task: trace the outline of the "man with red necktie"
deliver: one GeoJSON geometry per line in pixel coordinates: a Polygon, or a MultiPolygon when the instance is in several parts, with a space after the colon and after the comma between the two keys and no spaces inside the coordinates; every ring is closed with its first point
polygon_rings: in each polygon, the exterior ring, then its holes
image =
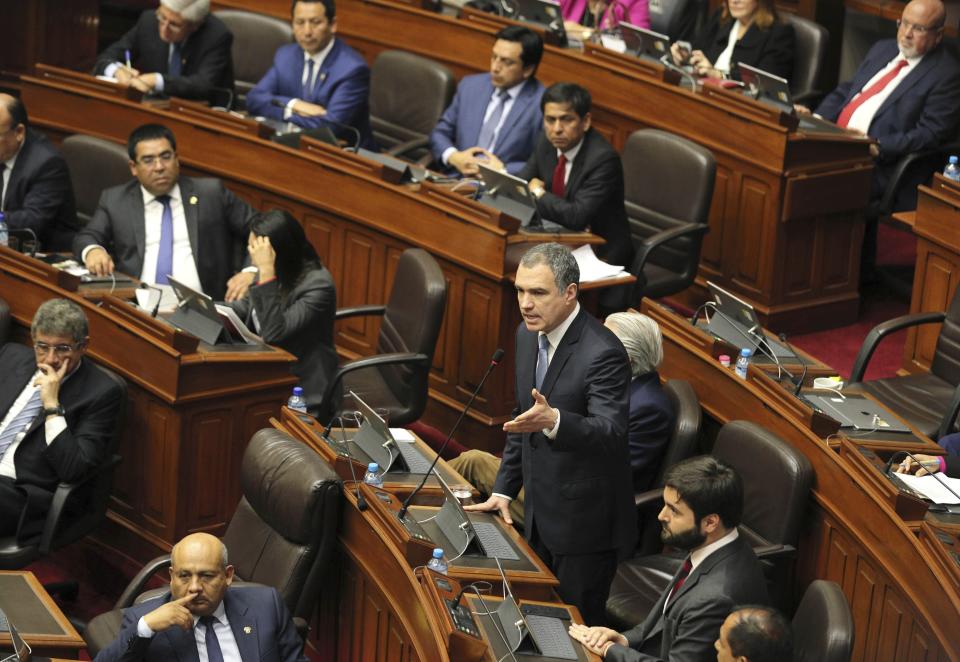
{"type": "Polygon", "coordinates": [[[591,128],[591,98],[587,89],[572,83],[557,83],[548,88],[541,99],[544,130],[533,153],[517,176],[529,181],[530,190],[536,198],[538,211],[544,219],[577,231],[588,230],[606,239],[606,244],[594,248],[597,256],[612,264],[631,266],[633,251],[624,203],[624,179],[620,157],[603,137],[591,128]]]}

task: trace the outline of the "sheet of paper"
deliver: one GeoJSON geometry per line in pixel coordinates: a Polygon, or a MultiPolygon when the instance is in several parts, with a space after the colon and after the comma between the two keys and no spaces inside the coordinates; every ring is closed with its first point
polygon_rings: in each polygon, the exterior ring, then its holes
{"type": "Polygon", "coordinates": [[[572,253],[577,262],[580,272],[580,282],[589,282],[622,276],[628,274],[622,266],[612,265],[602,261],[596,257],[595,253],[590,245],[584,245],[572,251],[572,253]]]}
{"type": "Polygon", "coordinates": [[[899,478],[907,485],[935,503],[939,504],[950,505],[960,504],[960,498],[951,493],[944,485],[945,484],[960,496],[960,479],[951,478],[939,473],[935,475],[918,476],[907,474],[896,474],[899,478]]]}
{"type": "Polygon", "coordinates": [[[415,442],[415,438],[413,434],[408,430],[404,428],[390,428],[391,434],[396,441],[410,442],[411,443],[415,442]]]}
{"type": "Polygon", "coordinates": [[[626,52],[626,45],[623,39],[614,35],[601,34],[601,43],[603,47],[622,54],[626,52]]]}

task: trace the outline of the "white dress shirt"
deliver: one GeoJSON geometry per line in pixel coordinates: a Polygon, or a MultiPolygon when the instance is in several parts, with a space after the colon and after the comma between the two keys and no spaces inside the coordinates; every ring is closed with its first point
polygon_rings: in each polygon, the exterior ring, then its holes
{"type": "MultiPolygon", "coordinates": [[[[696,569],[709,555],[723,547],[735,541],[739,536],[738,530],[735,526],[729,533],[710,544],[694,550],[690,553],[691,570],[688,576],[693,573],[696,569]]],[[[669,599],[665,601],[664,608],[664,613],[670,600],[669,599]]],[[[673,591],[672,585],[670,590],[673,591]]]]}
{"type": "MultiPolygon", "coordinates": [[[[213,626],[222,654],[224,662],[242,662],[238,646],[226,615],[222,600],[212,615],[217,621],[213,626]]],[[[206,643],[206,627],[197,627],[199,617],[193,616],[194,633],[200,662],[208,662],[206,643]]],[[[137,634],[142,638],[152,638],[155,633],[145,622],[145,617],[141,617],[137,625],[137,634]]]]}
{"type": "Polygon", "coordinates": [[[738,20],[734,20],[729,34],[728,43],[725,49],[718,55],[712,67],[728,75],[731,68],[731,61],[736,44],[738,40],[738,35],[741,25],[738,20]]]}
{"type": "MultiPolygon", "coordinates": [[[[33,384],[42,373],[39,369],[29,380],[0,423],[0,435],[4,432],[8,426],[27,404],[39,387],[33,384]]],[[[16,436],[0,460],[0,476],[4,476],[15,480],[17,478],[14,460],[16,451],[25,436],[25,430],[16,436]]],[[[64,416],[52,416],[45,419],[45,439],[47,446],[62,432],[68,428],[64,416]]],[[[72,371],[62,379],[61,387],[73,373],[72,371]]]]}
{"type": "MultiPolygon", "coordinates": [[[[301,86],[307,86],[311,91],[315,88],[318,76],[323,63],[333,48],[335,39],[331,39],[325,48],[312,55],[303,50],[304,59],[303,72],[301,78],[301,86]],[[312,60],[314,63],[312,77],[308,85],[307,76],[309,71],[307,63],[312,60]]],[[[293,108],[294,104],[300,99],[297,95],[289,100],[284,110],[284,120],[289,120],[294,113],[293,108]]]]}
{"type": "MultiPolygon", "coordinates": [[[[492,145],[496,146],[500,131],[526,81],[525,79],[516,85],[506,90],[508,96],[503,102],[503,110],[501,114],[500,120],[495,129],[492,145]]],[[[482,127],[493,112],[497,104],[500,88],[495,88],[494,92],[491,96],[484,113],[482,127]]],[[[451,146],[444,151],[441,156],[441,160],[444,165],[449,165],[449,156],[458,151],[457,147],[451,146]]]]}
{"type": "Polygon", "coordinates": [[[860,92],[851,99],[852,103],[865,90],[870,88],[873,84],[893,69],[897,62],[905,59],[908,64],[899,71],[894,79],[881,91],[863,103],[852,115],[846,128],[852,128],[867,134],[874,117],[882,105],[909,73],[913,71],[923,58],[923,55],[910,58],[904,57],[902,53],[898,53],[892,60],[864,85],[860,92]]]}

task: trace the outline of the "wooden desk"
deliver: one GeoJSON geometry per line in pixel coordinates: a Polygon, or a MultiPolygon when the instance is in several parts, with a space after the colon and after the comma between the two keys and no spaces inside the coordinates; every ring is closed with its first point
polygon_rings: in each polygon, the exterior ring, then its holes
{"type": "MultiPolygon", "coordinates": [[[[0,571],[0,607],[30,647],[34,656],[45,656],[78,659],[80,650],[85,648],[85,642],[33,574],[28,571],[0,571]]],[[[8,649],[11,643],[10,634],[2,633],[0,637],[0,656],[5,656],[4,649],[8,649]]]]}
{"type": "Polygon", "coordinates": [[[123,460],[115,475],[108,520],[97,534],[102,543],[142,563],[170,549],[171,545],[189,532],[204,531],[221,535],[240,498],[239,474],[243,450],[252,435],[278,413],[295,381],[288,369],[294,358],[286,352],[268,347],[210,347],[114,297],[106,296],[96,305],[89,299],[63,288],[48,266],[0,246],[0,290],[9,304],[15,325],[14,338],[26,339],[33,314],[41,303],[56,296],[73,300],[85,310],[90,326],[89,358],[123,375],[128,385],[125,427],[117,449],[123,460]]]}
{"type": "Polygon", "coordinates": [[[954,634],[960,630],[960,589],[928,556],[910,523],[904,520],[889,501],[863,483],[863,469],[846,460],[813,430],[809,420],[800,415],[810,410],[793,406],[791,399],[773,398],[761,379],[742,380],[720,365],[702,347],[702,334],[682,319],[646,299],[642,310],[658,322],[663,334],[664,359],[659,372],[665,379],[684,379],[693,386],[705,414],[719,424],[738,419],[751,420],[774,433],[808,457],[816,473],[811,502],[798,551],[796,595],[814,578],[830,579],[841,585],[853,612],[857,634],[852,659],[869,661],[932,660],[960,659],[960,642],[954,634]]]}
{"type": "MultiPolygon", "coordinates": [[[[589,44],[584,52],[547,46],[537,75],[545,84],[569,80],[586,86],[593,96],[593,125],[619,149],[633,130],[649,126],[682,135],[710,149],[717,158],[717,181],[709,221],[711,231],[704,239],[697,285],[688,299],[702,299],[704,280],[710,280],[747,298],[757,309],[766,325],[778,331],[795,332],[852,323],[858,312],[857,280],[862,230],[861,212],[868,200],[872,167],[867,141],[840,134],[808,134],[791,129],[797,122],[766,106],[728,92],[709,88],[697,95],[672,83],[663,69],[589,44]]],[[[338,34],[372,61],[384,49],[403,49],[443,62],[458,76],[487,70],[493,37],[503,22],[495,16],[473,12],[458,19],[389,0],[346,0],[338,4],[338,34]]],[[[290,6],[286,0],[215,0],[214,5],[266,13],[287,20],[290,6]]]]}
{"type": "MultiPolygon", "coordinates": [[[[960,283],[960,185],[945,178],[940,174],[935,174],[931,186],[920,186],[913,232],[917,235],[917,252],[910,314],[948,310],[960,283]]],[[[902,367],[909,372],[929,372],[942,324],[929,324],[908,329],[902,367]]]]}

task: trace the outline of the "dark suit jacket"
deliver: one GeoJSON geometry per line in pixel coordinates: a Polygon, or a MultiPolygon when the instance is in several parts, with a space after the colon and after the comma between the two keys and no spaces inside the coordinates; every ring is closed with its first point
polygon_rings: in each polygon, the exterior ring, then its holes
{"type": "Polygon", "coordinates": [[[325,389],[338,368],[338,359],[334,344],[334,320],[336,309],[336,291],[331,274],[324,266],[308,272],[290,293],[284,305],[278,280],[251,287],[248,296],[232,305],[240,316],[252,328],[251,312],[255,309],[261,326],[260,334],[265,342],[279,346],[295,355],[298,360],[291,369],[300,381],[308,405],[311,409],[319,406],[325,389]]]}
{"type": "Polygon", "coordinates": [[[42,250],[68,250],[75,234],[79,227],[76,215],[75,202],[69,172],[65,161],[61,155],[43,135],[32,129],[27,129],[26,139],[18,155],[3,195],[5,221],[11,229],[30,228],[37,234],[42,250]]]}
{"type": "MultiPolygon", "coordinates": [[[[107,459],[117,417],[123,404],[120,387],[85,358],[73,374],[61,385],[59,400],[64,409],[67,428],[47,446],[45,434],[44,417],[39,415],[15,452],[16,484],[27,494],[28,519],[38,516],[47,509],[58,483],[76,481],[107,459]]],[[[33,349],[14,343],[8,343],[0,348],[0,418],[4,417],[37,369],[33,349]]]]}
{"type": "MultiPolygon", "coordinates": [[[[215,299],[223,299],[227,281],[239,267],[240,246],[247,240],[252,209],[222,185],[221,180],[210,178],[191,178],[180,176],[179,181],[190,242],[203,291],[215,299]]],[[[145,223],[142,189],[137,179],[126,184],[108,189],[102,193],[97,209],[88,225],[76,235],[73,246],[76,257],[80,259],[83,249],[90,245],[101,245],[110,252],[119,271],[139,278],[142,272],[145,247],[145,223]]]]}
{"type": "Polygon", "coordinates": [[[662,388],[657,370],[634,378],[630,385],[628,443],[635,491],[643,491],[650,488],[659,467],[663,453],[672,433],[675,416],[672,403],[662,388]]]}
{"type": "MultiPolygon", "coordinates": [[[[527,537],[535,525],[544,544],[554,555],[584,554],[617,549],[624,556],[633,549],[636,527],[626,440],[629,366],[622,343],[582,307],[556,349],[544,380],[542,392],[551,406],[560,410],[560,424],[555,440],[548,440],[542,432],[508,435],[498,476],[493,491],[515,498],[521,487],[525,489],[524,512],[527,537]]],[[[517,398],[514,417],[532,406],[538,348],[538,334],[527,330],[522,323],[517,329],[515,391],[517,398]]]]}
{"type": "Polygon", "coordinates": [[[943,456],[946,464],[945,471],[946,475],[953,477],[960,477],[960,456],[948,454],[943,456]]]}
{"type": "MultiPolygon", "coordinates": [[[[369,100],[370,70],[364,58],[340,39],[335,39],[333,47],[322,64],[311,93],[303,100],[323,106],[327,111],[326,117],[305,117],[294,114],[289,121],[306,128],[327,126],[337,134],[353,143],[357,137],[337,124],[343,124],[356,128],[360,133],[360,147],[373,149],[374,145],[369,119],[369,100]]],[[[250,114],[282,120],[284,108],[273,105],[274,100],[285,106],[293,98],[302,98],[302,80],[304,68],[304,51],[296,44],[287,44],[277,49],[272,67],[246,97],[247,109],[250,114]]]]}
{"type": "MultiPolygon", "coordinates": [[[[246,662],[307,662],[301,651],[303,643],[297,633],[287,609],[274,588],[259,586],[232,586],[227,589],[224,598],[225,611],[242,659],[246,662]]],[[[94,659],[101,662],[197,662],[199,658],[194,631],[185,631],[176,626],[157,633],[150,639],[140,638],[137,634],[137,624],[140,618],[170,600],[170,593],[124,610],[120,635],[94,659]]]]}
{"type": "MultiPolygon", "coordinates": [[[[431,149],[436,160],[440,160],[444,151],[451,147],[461,150],[477,146],[486,109],[495,89],[488,73],[467,76],[462,79],[450,105],[445,111],[431,135],[431,149]]],[[[532,153],[538,137],[542,131],[542,115],[539,103],[545,87],[536,79],[530,77],[522,87],[500,129],[493,151],[512,175],[518,173],[532,153]]]]}
{"type": "MultiPolygon", "coordinates": [[[[741,537],[713,552],[692,572],[664,610],[664,605],[669,589],[662,595],[642,624],[624,633],[630,646],[613,645],[603,659],[615,662],[650,662],[671,660],[669,662],[702,662],[715,659],[714,645],[723,622],[735,606],[746,604],[768,604],[766,584],[760,564],[748,543],[741,537]]],[[[675,576],[668,586],[673,587],[676,580],[675,576]]]]}
{"type": "MultiPolygon", "coordinates": [[[[795,49],[795,33],[792,24],[775,21],[769,28],[762,30],[753,23],[735,45],[731,60],[731,73],[733,78],[740,80],[736,65],[741,62],[789,80],[793,74],[795,49]]],[[[721,13],[719,9],[711,17],[707,23],[693,41],[693,48],[702,52],[714,64],[718,56],[726,49],[733,20],[721,21],[721,13]]]]}
{"type": "Polygon", "coordinates": [[[144,73],[161,73],[164,78],[164,95],[184,98],[208,100],[214,87],[233,90],[234,78],[231,51],[233,36],[225,24],[212,14],[207,16],[195,32],[191,34],[183,44],[181,50],[181,76],[168,76],[169,44],[160,39],[155,9],[143,11],[135,26],[98,56],[95,66],[94,74],[102,74],[108,65],[115,62],[124,62],[126,49],[130,51],[133,67],[144,73]]]}
{"type": "Polygon", "coordinates": [[[597,255],[609,263],[630,266],[634,254],[624,203],[624,181],[621,160],[610,144],[594,130],[590,129],[583,138],[583,144],[574,161],[562,199],[549,191],[558,160],[557,151],[541,131],[535,150],[517,176],[526,180],[540,178],[548,190],[537,202],[538,209],[543,218],[577,231],[589,230],[605,239],[607,243],[595,248],[597,255]]]}
{"type": "MultiPolygon", "coordinates": [[[[925,55],[915,69],[906,76],[883,103],[874,116],[867,134],[878,140],[880,152],[874,172],[874,198],[882,195],[900,157],[906,154],[931,149],[955,137],[960,116],[960,65],[951,53],[942,45],[925,55]]],[[[826,97],[815,112],[834,122],[842,110],[876,73],[900,52],[895,39],[880,41],[872,47],[851,81],[844,82],[826,97]]],[[[939,161],[912,170],[901,188],[896,203],[896,209],[914,209],[916,202],[916,186],[928,181],[933,168],[943,165],[939,161]]]]}

